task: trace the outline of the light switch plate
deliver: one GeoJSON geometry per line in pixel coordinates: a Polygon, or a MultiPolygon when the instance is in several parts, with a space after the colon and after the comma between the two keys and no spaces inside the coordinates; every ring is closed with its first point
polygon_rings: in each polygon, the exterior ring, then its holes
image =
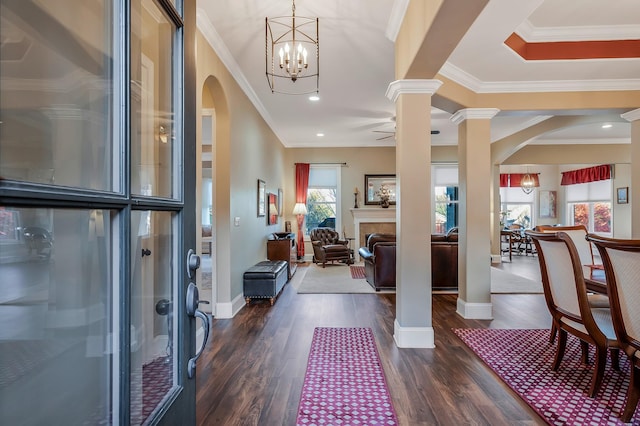
{"type": "Polygon", "coordinates": [[[234,226],[239,227],[240,223],[240,217],[235,217],[234,220],[234,226]]]}

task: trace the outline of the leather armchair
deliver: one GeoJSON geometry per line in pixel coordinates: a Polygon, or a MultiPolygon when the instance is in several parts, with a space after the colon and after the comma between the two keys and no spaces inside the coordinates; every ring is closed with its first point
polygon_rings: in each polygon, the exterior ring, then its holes
{"type": "Polygon", "coordinates": [[[351,255],[351,251],[346,240],[341,240],[338,232],[331,228],[323,227],[313,228],[310,232],[310,238],[314,252],[313,259],[313,263],[321,263],[324,269],[327,262],[339,261],[343,261],[348,264],[353,263],[353,259],[351,255]]]}
{"type": "Polygon", "coordinates": [[[395,234],[372,233],[367,237],[367,246],[359,248],[359,256],[364,260],[365,276],[368,283],[377,291],[383,288],[396,288],[396,238],[395,234]]]}

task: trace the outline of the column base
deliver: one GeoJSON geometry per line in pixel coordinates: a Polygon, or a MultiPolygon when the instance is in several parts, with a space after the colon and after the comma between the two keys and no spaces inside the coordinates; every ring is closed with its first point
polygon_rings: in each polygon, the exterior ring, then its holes
{"type": "Polygon", "coordinates": [[[396,318],[394,322],[394,339],[398,348],[435,348],[434,335],[433,327],[402,327],[396,318]]]}
{"type": "Polygon", "coordinates": [[[492,303],[473,303],[467,302],[459,297],[457,300],[457,313],[461,316],[466,319],[480,319],[489,320],[493,319],[492,312],[492,303]]]}

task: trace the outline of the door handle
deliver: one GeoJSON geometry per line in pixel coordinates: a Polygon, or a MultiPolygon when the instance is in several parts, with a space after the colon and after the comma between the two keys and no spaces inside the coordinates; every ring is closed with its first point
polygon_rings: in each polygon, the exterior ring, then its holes
{"type": "Polygon", "coordinates": [[[142,257],[149,256],[151,255],[151,250],[144,248],[141,251],[142,257]]]}
{"type": "Polygon", "coordinates": [[[190,317],[199,318],[202,320],[204,328],[204,336],[202,344],[200,348],[193,357],[189,359],[187,367],[187,374],[189,379],[193,379],[195,377],[196,365],[197,361],[202,354],[209,338],[210,330],[210,319],[205,313],[198,309],[199,303],[209,303],[208,301],[199,301],[199,294],[197,286],[192,281],[187,287],[186,308],[187,313],[190,317]]]}

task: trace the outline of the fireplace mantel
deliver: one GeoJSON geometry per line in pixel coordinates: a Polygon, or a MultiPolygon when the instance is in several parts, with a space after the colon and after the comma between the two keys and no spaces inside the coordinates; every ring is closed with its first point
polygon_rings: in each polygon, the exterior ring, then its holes
{"type": "Polygon", "coordinates": [[[388,208],[374,207],[365,207],[363,208],[352,208],[350,210],[354,219],[355,245],[356,245],[355,249],[356,255],[359,246],[363,245],[361,241],[360,226],[363,223],[396,223],[396,209],[393,207],[388,208]]]}

